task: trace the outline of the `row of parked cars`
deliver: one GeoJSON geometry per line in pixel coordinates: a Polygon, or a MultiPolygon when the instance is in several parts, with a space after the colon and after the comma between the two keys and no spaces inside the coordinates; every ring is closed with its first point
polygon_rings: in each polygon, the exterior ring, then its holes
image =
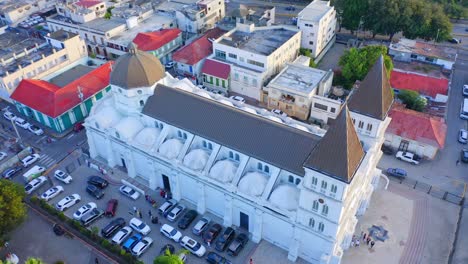
{"type": "Polygon", "coordinates": [[[31,124],[25,120],[17,116],[11,112],[7,111],[5,111],[3,115],[6,120],[12,121],[18,126],[26,130],[28,130],[34,134],[36,135],[40,135],[44,134],[44,132],[40,127],[31,124]]]}

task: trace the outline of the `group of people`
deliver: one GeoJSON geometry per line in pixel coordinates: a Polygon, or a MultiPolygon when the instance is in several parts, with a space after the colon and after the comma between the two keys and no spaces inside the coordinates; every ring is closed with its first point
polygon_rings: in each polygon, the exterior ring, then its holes
{"type": "Polygon", "coordinates": [[[351,247],[360,247],[361,242],[364,243],[371,249],[374,247],[375,243],[375,242],[371,237],[371,235],[363,232],[362,231],[360,237],[356,237],[356,235],[353,235],[351,243],[351,247]]]}

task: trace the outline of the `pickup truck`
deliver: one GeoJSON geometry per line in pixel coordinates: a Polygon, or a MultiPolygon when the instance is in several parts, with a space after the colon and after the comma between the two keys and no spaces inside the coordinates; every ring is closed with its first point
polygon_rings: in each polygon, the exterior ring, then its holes
{"type": "Polygon", "coordinates": [[[410,152],[397,151],[396,157],[398,160],[402,160],[410,163],[414,165],[418,165],[419,163],[415,154],[410,152]]]}

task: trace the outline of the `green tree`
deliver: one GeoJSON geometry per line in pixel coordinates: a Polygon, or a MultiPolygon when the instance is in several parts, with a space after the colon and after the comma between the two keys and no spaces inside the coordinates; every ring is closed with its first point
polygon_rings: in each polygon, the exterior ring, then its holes
{"type": "Polygon", "coordinates": [[[383,55],[384,57],[384,63],[386,67],[388,77],[393,68],[393,64],[391,58],[387,55],[387,46],[373,45],[358,49],[356,48],[352,48],[346,51],[340,59],[339,64],[341,66],[342,76],[344,78],[343,83],[344,87],[349,89],[353,85],[356,80],[363,80],[364,78],[380,56],[383,55]]]}
{"type": "Polygon", "coordinates": [[[25,264],[46,264],[45,262],[38,258],[33,258],[32,257],[28,258],[25,262],[25,264]]]}
{"type": "Polygon", "coordinates": [[[184,254],[189,254],[189,251],[185,250],[181,250],[173,254],[168,250],[166,250],[164,254],[159,256],[154,259],[153,264],[184,264],[184,260],[183,262],[179,257],[179,255],[184,254]]]}
{"type": "Polygon", "coordinates": [[[1,179],[0,182],[0,237],[4,237],[7,233],[17,226],[23,222],[25,218],[27,213],[25,205],[22,201],[25,195],[24,187],[16,183],[7,180],[1,179]]]}
{"type": "Polygon", "coordinates": [[[421,112],[423,111],[427,103],[426,99],[421,97],[418,92],[413,91],[409,90],[403,90],[398,94],[398,98],[406,105],[406,108],[421,112]]]}
{"type": "Polygon", "coordinates": [[[343,0],[342,7],[343,11],[341,17],[342,17],[341,21],[341,25],[347,29],[351,31],[352,34],[359,29],[360,24],[368,11],[368,4],[367,0],[343,0]]]}

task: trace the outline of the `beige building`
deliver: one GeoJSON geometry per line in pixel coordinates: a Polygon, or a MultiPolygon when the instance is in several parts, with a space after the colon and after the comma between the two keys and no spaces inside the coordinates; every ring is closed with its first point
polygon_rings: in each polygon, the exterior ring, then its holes
{"type": "Polygon", "coordinates": [[[56,4],[56,0],[0,0],[0,20],[9,25],[14,24],[23,20],[30,15],[43,9],[52,7],[56,4]]]}
{"type": "Polygon", "coordinates": [[[0,36],[0,97],[8,101],[10,96],[22,79],[39,79],[87,58],[86,47],[85,42],[77,35],[60,30],[52,33],[45,37],[46,42],[36,39],[28,38],[25,36],[7,32],[0,36]],[[7,45],[7,43],[15,43],[12,45],[7,45]]]}
{"type": "Polygon", "coordinates": [[[199,34],[205,32],[205,31],[214,27],[216,22],[220,21],[225,15],[225,5],[224,0],[201,0],[193,4],[187,5],[183,8],[175,11],[175,17],[177,21],[178,27],[183,31],[199,34]]]}

